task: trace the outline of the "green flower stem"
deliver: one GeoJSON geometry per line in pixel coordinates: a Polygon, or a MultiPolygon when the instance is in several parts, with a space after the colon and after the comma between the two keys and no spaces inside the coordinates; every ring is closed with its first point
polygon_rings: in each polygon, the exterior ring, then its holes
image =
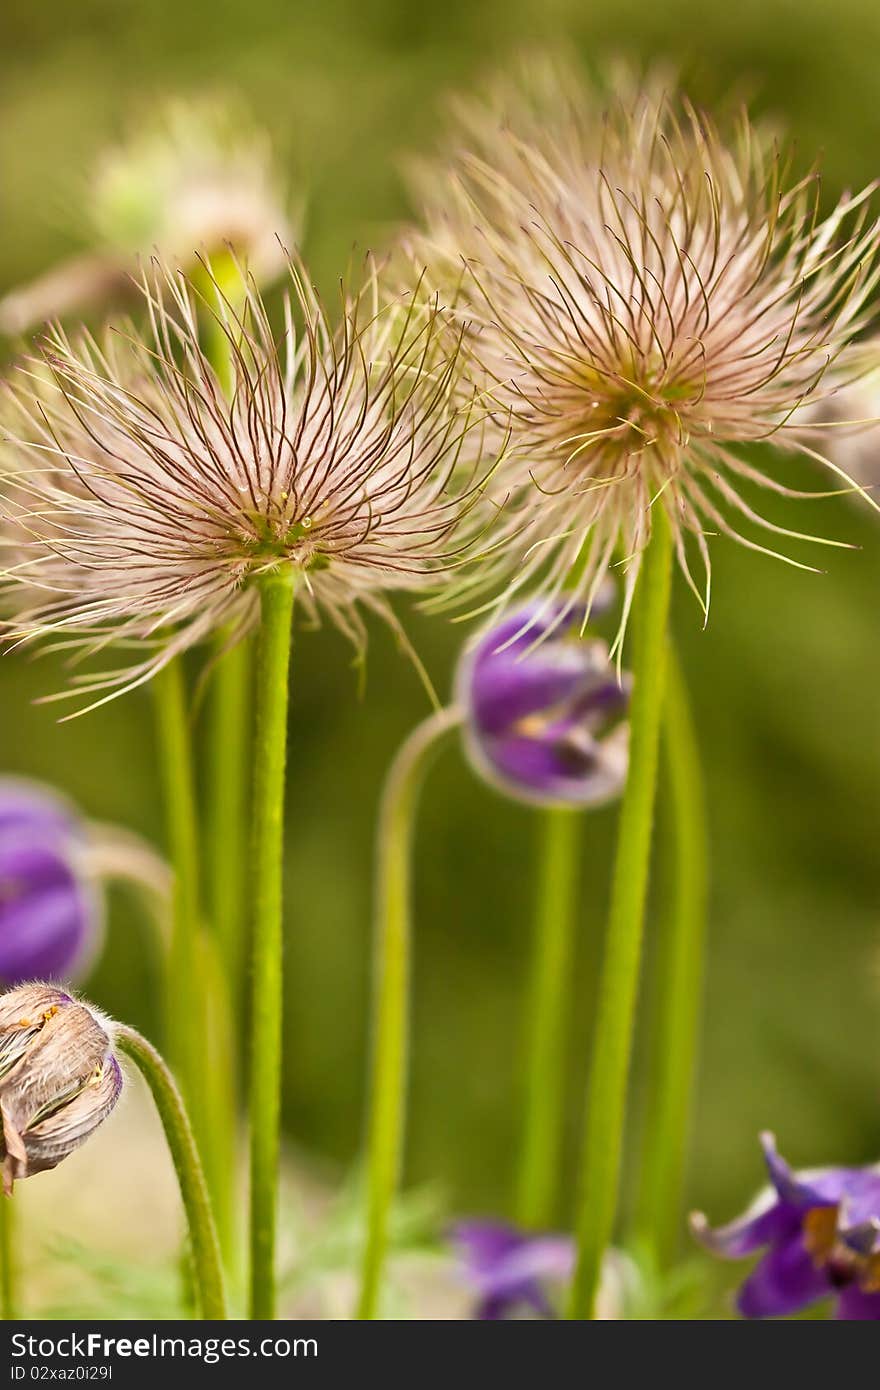
{"type": "Polygon", "coordinates": [[[184,675],[179,657],[168,663],[153,680],[159,765],[165,808],[168,853],[173,872],[172,919],[167,978],[168,1036],[171,1058],[201,1142],[202,1136],[198,1107],[203,1072],[204,1020],[204,999],[200,991],[201,937],[198,835],[191,743],[191,732],[184,675]]]}
{"type": "Polygon", "coordinates": [[[179,658],[169,663],[154,679],[159,759],[164,796],[169,854],[174,876],[171,933],[167,962],[168,1037],[170,1053],[193,1123],[226,1251],[232,1247],[233,1196],[228,1129],[215,1123],[218,1115],[225,1113],[223,1096],[230,1084],[229,1076],[206,1053],[208,1041],[225,1023],[224,995],[216,989],[217,975],[204,969],[206,948],[201,913],[199,844],[190,719],[184,673],[179,658]]]}
{"type": "Polygon", "coordinates": [[[218,640],[216,664],[212,678],[208,716],[206,850],[209,897],[209,916],[217,941],[234,1016],[238,1012],[246,955],[246,867],[248,844],[248,809],[250,688],[252,677],[251,646],[245,638],[229,646],[232,634],[222,632],[218,640]]]}
{"type": "Polygon", "coordinates": [[[661,503],[654,507],[652,536],[643,560],[638,586],[632,665],[634,686],[630,714],[630,767],[621,810],[608,925],[597,1010],[595,1038],[588,1090],[576,1224],[578,1253],[568,1310],[570,1319],[593,1318],[604,1253],[612,1237],[618,1199],[623,1134],[651,850],[661,720],[663,711],[673,548],[670,524],[661,503]]]}
{"type": "Polygon", "coordinates": [[[18,1317],[16,1294],[15,1243],[15,1216],[14,1198],[0,1195],[0,1317],[4,1320],[14,1320],[18,1317]]]}
{"type": "Polygon", "coordinates": [[[659,959],[655,973],[656,1009],[640,1184],[636,1212],[636,1234],[643,1249],[651,1253],[659,1269],[667,1268],[674,1258],[682,1226],[683,1193],[699,1033],[705,941],[708,855],[704,800],[698,746],[684,680],[673,648],[669,651],[662,749],[670,811],[671,895],[659,942],[659,959]]]}
{"type": "MultiPolygon", "coordinates": [[[[216,638],[214,670],[209,692],[206,778],[205,854],[211,938],[208,965],[213,1016],[209,1032],[210,1065],[218,1084],[212,1084],[205,1101],[216,1155],[216,1171],[210,1174],[226,1267],[231,1268],[235,1260],[235,1202],[238,1113],[238,1032],[235,1021],[243,1017],[242,1000],[247,941],[246,874],[248,843],[249,716],[252,667],[250,643],[233,630],[221,630],[216,638]]],[[[231,339],[239,336],[234,315],[242,313],[245,293],[240,271],[230,250],[213,255],[210,274],[204,268],[193,277],[204,302],[200,316],[205,351],[227,400],[233,400],[236,382],[235,348],[231,339]]]]}
{"type": "Polygon", "coordinates": [[[403,1148],[407,1073],[408,993],[411,938],[412,845],[417,805],[427,764],[442,738],[460,724],[460,713],[452,708],[438,711],[418,725],[401,746],[389,769],[381,803],[377,841],[377,880],[372,1053],[367,1146],[367,1211],[358,1318],[373,1319],[377,1316],[381,1275],[387,1248],[390,1211],[400,1174],[403,1148]]]}
{"type": "Polygon", "coordinates": [[[578,846],[584,818],[575,810],[554,807],[543,814],[531,974],[531,998],[527,1030],[524,1123],[517,1201],[519,1220],[527,1227],[549,1227],[556,1215],[564,1119],[566,1038],[571,1011],[578,869],[578,846]]]}
{"type": "MultiPolygon", "coordinates": [[[[245,952],[245,891],[248,832],[249,721],[252,674],[251,646],[233,627],[217,633],[215,663],[209,693],[206,843],[210,920],[219,942],[231,1007],[237,1006],[245,952]]],[[[231,251],[222,251],[211,258],[211,275],[202,267],[193,278],[203,302],[200,322],[206,353],[227,400],[233,399],[236,376],[235,348],[229,334],[238,335],[234,315],[242,313],[245,291],[239,268],[231,251]]]]}
{"type": "Polygon", "coordinates": [[[193,1266],[201,1316],[204,1320],[224,1320],[227,1314],[219,1244],[206,1182],[193,1133],[182,1097],[165,1062],[155,1048],[133,1029],[124,1025],[114,1025],[115,1047],[137,1066],[149,1087],[162,1123],[179,1184],[189,1230],[193,1266]]]}
{"type": "Polygon", "coordinates": [[[254,1319],[272,1319],[275,1312],[275,1254],[280,1146],[283,982],[282,973],[282,905],[284,798],[289,672],[296,570],[287,565],[264,576],[260,583],[261,613],[256,669],[252,865],[252,986],[250,1082],[251,1172],[250,1209],[250,1314],[254,1319]]]}

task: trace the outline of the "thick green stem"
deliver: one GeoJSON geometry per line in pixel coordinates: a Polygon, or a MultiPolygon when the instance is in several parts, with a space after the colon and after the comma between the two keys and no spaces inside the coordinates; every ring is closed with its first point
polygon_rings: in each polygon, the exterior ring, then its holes
{"type": "Polygon", "coordinates": [[[377,875],[372,1052],[368,1128],[366,1237],[363,1256],[358,1318],[373,1319],[377,1316],[381,1275],[387,1247],[389,1215],[400,1173],[403,1147],[407,1072],[408,996],[411,926],[411,855],[416,808],[428,759],[442,737],[461,722],[456,709],[443,709],[426,719],[405,740],[391,765],[383,792],[377,839],[377,875]]]}
{"type": "Polygon", "coordinates": [[[16,1211],[13,1196],[6,1197],[0,1196],[0,1317],[4,1320],[14,1320],[18,1317],[16,1294],[15,1229],[16,1211]]]}
{"type": "Polygon", "coordinates": [[[705,941],[708,853],[699,751],[684,680],[674,650],[670,648],[662,742],[663,759],[670,814],[671,886],[669,905],[662,924],[657,967],[654,973],[656,1006],[636,1226],[637,1239],[662,1271],[674,1258],[682,1227],[683,1193],[699,1033],[705,941]]]}
{"type": "Polygon", "coordinates": [[[204,1173],[184,1103],[167,1066],[156,1049],[134,1030],[124,1025],[114,1025],[114,1039],[117,1049],[132,1060],[141,1072],[151,1092],[162,1123],[179,1184],[189,1230],[192,1258],[201,1315],[204,1320],[223,1320],[227,1314],[219,1245],[204,1173]]]}
{"type": "Polygon", "coordinates": [[[244,1014],[247,923],[245,882],[249,839],[248,810],[250,688],[252,672],[250,643],[229,632],[221,632],[209,695],[206,783],[205,849],[209,915],[213,1020],[210,1032],[211,1063],[223,1081],[207,1098],[218,1157],[218,1186],[212,1182],[222,1246],[227,1270],[235,1263],[236,1246],[235,1189],[238,1120],[240,1020],[244,1014]]]}
{"type": "Polygon", "coordinates": [[[168,1038],[171,1055],[192,1120],[219,1222],[225,1250],[231,1251],[233,1240],[233,1173],[228,1126],[217,1121],[229,1111],[225,1099],[231,1078],[208,1053],[208,1040],[228,1028],[228,1014],[216,972],[205,970],[206,945],[202,929],[199,843],[191,729],[184,675],[180,661],[175,659],[158,674],[153,683],[156,703],[159,756],[166,815],[169,854],[174,875],[172,925],[167,974],[168,1038]]]}
{"type": "Polygon", "coordinates": [[[569,808],[553,809],[543,814],[531,974],[531,996],[526,1042],[526,1061],[524,1122],[517,1202],[519,1218],[524,1226],[541,1227],[553,1223],[559,1198],[560,1164],[564,1123],[566,1041],[572,1001],[576,890],[578,878],[578,846],[583,817],[569,808]]]}
{"type": "Polygon", "coordinates": [[[248,640],[239,640],[230,647],[231,634],[223,633],[218,641],[217,659],[210,690],[207,759],[206,867],[208,872],[209,918],[216,936],[232,1008],[239,1006],[246,954],[245,882],[249,840],[248,825],[248,786],[250,767],[247,733],[250,719],[251,649],[248,640]]]}
{"type": "Polygon", "coordinates": [[[167,979],[167,1034],[171,1058],[201,1142],[203,1130],[199,1122],[200,1079],[203,1072],[204,1021],[205,1008],[201,985],[201,933],[198,835],[190,725],[184,675],[179,658],[164,666],[152,683],[155,702],[158,754],[167,829],[167,848],[173,872],[172,923],[167,979]]]}
{"type": "Polygon", "coordinates": [[[250,1082],[251,1172],[250,1211],[250,1313],[254,1319],[271,1319],[275,1312],[275,1253],[280,1145],[283,983],[282,968],[282,901],[284,801],[289,670],[296,571],[288,565],[264,577],[261,582],[261,616],[256,669],[252,865],[252,986],[250,1082]]]}
{"type": "Polygon", "coordinates": [[[670,524],[661,503],[654,508],[652,537],[643,560],[638,586],[632,665],[634,687],[630,713],[630,767],[621,810],[608,926],[600,984],[594,1046],[588,1089],[577,1214],[577,1262],[568,1309],[570,1319],[593,1318],[604,1253],[612,1236],[618,1200],[623,1135],[651,851],[661,717],[663,711],[673,548],[670,524]]]}
{"type": "MultiPolygon", "coordinates": [[[[210,1174],[226,1268],[236,1262],[235,1193],[238,1115],[238,1031],[235,1021],[242,1017],[243,978],[246,955],[246,869],[248,842],[249,717],[252,670],[250,643],[233,630],[220,630],[215,646],[216,663],[210,688],[206,782],[206,861],[209,917],[211,928],[209,971],[212,984],[209,1029],[210,1067],[219,1080],[206,1097],[207,1117],[214,1136],[215,1170],[210,1174]]],[[[205,351],[227,400],[232,402],[236,386],[236,356],[233,341],[241,335],[235,316],[243,311],[245,285],[232,252],[222,251],[212,257],[210,274],[204,269],[194,279],[204,301],[201,323],[205,351]]]]}

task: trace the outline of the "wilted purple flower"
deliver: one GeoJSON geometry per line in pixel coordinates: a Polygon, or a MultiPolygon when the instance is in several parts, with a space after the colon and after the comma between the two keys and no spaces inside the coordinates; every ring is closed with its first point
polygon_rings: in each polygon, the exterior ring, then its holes
{"type": "Polygon", "coordinates": [[[52,791],[11,777],[0,779],[0,982],[7,986],[34,979],[68,980],[80,974],[100,935],[102,911],[100,895],[84,870],[85,829],[66,802],[52,791]]]}
{"type": "Polygon", "coordinates": [[[777,1153],[773,1136],[765,1133],[761,1140],[772,1185],[739,1220],[712,1231],[701,1212],[692,1217],[692,1230],[699,1241],[715,1253],[728,1258],[743,1258],[765,1248],[766,1252],[738,1292],[738,1310],[745,1318],[766,1318],[790,1315],[825,1297],[836,1297],[836,1318],[847,1320],[880,1320],[880,1167],[834,1167],[794,1172],[777,1153]]]}
{"type": "Polygon", "coordinates": [[[574,1266],[574,1244],[569,1236],[528,1234],[504,1223],[487,1221],[460,1222],[451,1235],[461,1257],[465,1279],[477,1293],[478,1301],[475,1313],[476,1318],[499,1320],[520,1313],[531,1313],[544,1319],[556,1316],[551,1296],[553,1287],[570,1279],[574,1266]]]}
{"type": "Polygon", "coordinates": [[[122,1073],[112,1052],[109,1028],[95,1010],[45,983],[32,983],[0,995],[0,1114],[3,1123],[0,1138],[4,1191],[11,1193],[15,1180],[53,1168],[89,1137],[114,1108],[122,1087],[122,1073]]]}
{"type": "Polygon", "coordinates": [[[583,607],[558,603],[525,607],[486,631],[461,660],[457,681],[458,699],[465,713],[467,747],[478,770],[505,791],[520,798],[538,803],[580,806],[600,804],[620,794],[627,774],[628,726],[620,721],[628,702],[628,681],[619,679],[602,640],[581,636],[585,613],[583,607]]]}

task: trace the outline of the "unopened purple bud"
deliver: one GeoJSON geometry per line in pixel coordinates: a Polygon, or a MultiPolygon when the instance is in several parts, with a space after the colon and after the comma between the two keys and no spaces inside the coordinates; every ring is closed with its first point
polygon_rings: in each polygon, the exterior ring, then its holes
{"type": "Polygon", "coordinates": [[[624,721],[629,699],[629,677],[619,679],[603,640],[583,636],[584,608],[559,602],[546,606],[536,602],[489,628],[461,658],[457,680],[457,698],[464,711],[467,746],[477,770],[506,793],[527,801],[549,805],[595,806],[619,796],[626,781],[628,761],[628,726],[624,721]]]}
{"type": "Polygon", "coordinates": [[[10,1194],[15,1181],[53,1168],[84,1142],[112,1111],[122,1088],[122,1074],[113,1052],[109,1028],[93,1009],[53,986],[41,982],[24,985],[0,995],[0,1149],[4,1190],[10,1194]]]}
{"type": "Polygon", "coordinates": [[[91,955],[100,933],[102,914],[101,896],[83,870],[86,831],[65,801],[50,790],[18,779],[0,779],[0,984],[11,985],[33,979],[72,980],[80,974],[91,955]]]}

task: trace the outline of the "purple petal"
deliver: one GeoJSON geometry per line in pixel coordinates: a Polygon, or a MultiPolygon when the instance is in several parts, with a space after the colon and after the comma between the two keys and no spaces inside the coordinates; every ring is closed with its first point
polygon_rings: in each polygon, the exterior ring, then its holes
{"type": "Polygon", "coordinates": [[[466,736],[466,747],[472,761],[484,778],[506,793],[525,801],[544,805],[599,806],[619,795],[625,782],[627,770],[628,728],[621,726],[603,739],[595,739],[580,727],[558,723],[548,734],[533,738],[512,734],[502,737],[478,738],[469,730],[466,736]]]}
{"type": "Polygon", "coordinates": [[[546,1287],[571,1278],[574,1262],[574,1243],[569,1237],[546,1235],[528,1235],[504,1223],[470,1222],[455,1227],[453,1237],[463,1259],[465,1279],[475,1287],[478,1298],[475,1316],[484,1320],[499,1320],[518,1310],[529,1309],[541,1317],[553,1317],[553,1311],[546,1287]]]}
{"type": "Polygon", "coordinates": [[[626,726],[611,727],[625,710],[629,697],[629,680],[619,681],[602,642],[573,636],[583,619],[583,609],[559,603],[528,606],[488,631],[462,659],[457,678],[458,699],[465,712],[466,747],[479,771],[503,790],[522,799],[545,804],[597,805],[620,794],[627,774],[626,726]]]}
{"type": "Polygon", "coordinates": [[[27,828],[36,831],[52,831],[73,834],[77,832],[76,818],[65,800],[49,789],[23,779],[0,777],[0,833],[10,829],[21,830],[27,828]]]}
{"type": "Polygon", "coordinates": [[[834,1317],[838,1320],[880,1320],[880,1291],[867,1293],[859,1289],[857,1285],[852,1285],[841,1292],[837,1302],[834,1317]]]}
{"type": "Polygon", "coordinates": [[[833,1205],[845,1202],[847,1224],[858,1224],[880,1214],[880,1168],[873,1166],[852,1167],[834,1166],[817,1169],[795,1171],[777,1154],[774,1137],[765,1133],[761,1138],[765,1159],[774,1187],[783,1199],[800,1208],[833,1205]]]}
{"type": "Polygon", "coordinates": [[[458,1250],[468,1274],[493,1269],[497,1262],[510,1252],[520,1246],[524,1238],[523,1233],[507,1223],[486,1221],[472,1221],[457,1223],[452,1229],[451,1238],[458,1250]]]}
{"type": "Polygon", "coordinates": [[[773,1246],[762,1259],[740,1289],[737,1301],[739,1312],[745,1318],[764,1318],[785,1316],[804,1308],[832,1291],[826,1273],[816,1268],[799,1235],[773,1246]]]}
{"type": "Polygon", "coordinates": [[[100,927],[100,904],[89,886],[79,876],[73,862],[73,846],[69,833],[47,823],[34,821],[11,828],[7,820],[7,829],[0,831],[0,980],[8,986],[35,979],[67,980],[76,975],[94,943],[100,927]]]}
{"type": "Polygon", "coordinates": [[[702,1213],[695,1213],[691,1218],[691,1230],[696,1239],[711,1252],[728,1259],[739,1259],[754,1253],[765,1246],[788,1239],[798,1234],[801,1226],[802,1212],[788,1203],[780,1202],[771,1190],[767,1190],[741,1217],[724,1226],[711,1229],[702,1213]]]}
{"type": "Polygon", "coordinates": [[[590,644],[569,640],[572,627],[581,621],[578,613],[550,633],[553,617],[540,623],[531,609],[526,609],[486,633],[463,662],[458,680],[459,698],[470,713],[477,727],[484,733],[501,733],[529,714],[544,711],[576,697],[580,692],[589,667],[584,654],[590,644]]]}

